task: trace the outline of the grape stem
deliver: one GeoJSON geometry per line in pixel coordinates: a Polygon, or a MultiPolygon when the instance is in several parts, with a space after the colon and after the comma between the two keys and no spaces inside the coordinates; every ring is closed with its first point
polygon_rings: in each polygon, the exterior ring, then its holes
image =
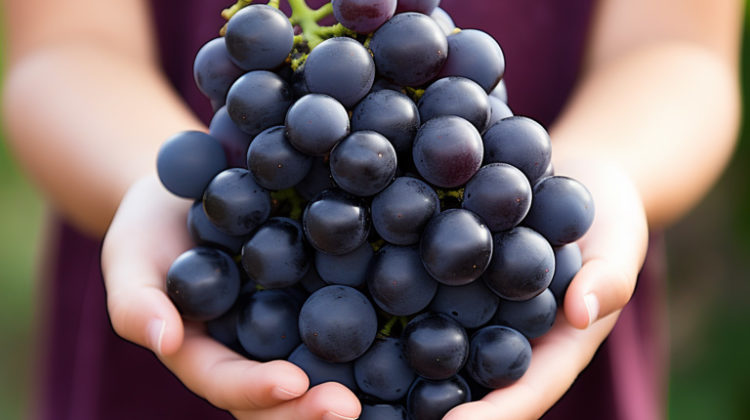
{"type": "Polygon", "coordinates": [[[391,332],[394,325],[398,322],[401,317],[397,316],[392,316],[386,323],[379,332],[379,335],[383,337],[390,337],[391,332]]]}
{"type": "Polygon", "coordinates": [[[309,49],[311,50],[326,38],[337,35],[341,30],[340,28],[337,32],[332,32],[330,28],[334,28],[341,25],[335,25],[332,27],[320,27],[317,22],[333,13],[333,7],[331,2],[327,3],[319,8],[314,10],[309,7],[305,0],[287,0],[293,13],[289,19],[292,25],[297,25],[301,28],[303,36],[307,42],[309,49]]]}

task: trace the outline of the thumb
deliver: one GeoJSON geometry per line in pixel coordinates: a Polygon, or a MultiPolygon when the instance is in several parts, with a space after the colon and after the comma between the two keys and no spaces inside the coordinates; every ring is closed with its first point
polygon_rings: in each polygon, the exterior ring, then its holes
{"type": "Polygon", "coordinates": [[[597,258],[586,261],[571,283],[565,295],[564,310],[568,322],[573,326],[580,329],[586,328],[596,321],[624,307],[631,297],[634,290],[636,279],[628,276],[615,265],[601,258],[597,258]]]}

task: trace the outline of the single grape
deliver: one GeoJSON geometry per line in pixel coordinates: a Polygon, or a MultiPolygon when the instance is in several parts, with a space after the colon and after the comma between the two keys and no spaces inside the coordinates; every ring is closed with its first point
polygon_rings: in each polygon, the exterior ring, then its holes
{"type": "Polygon", "coordinates": [[[293,45],[294,31],[286,15],[276,8],[267,5],[255,4],[241,9],[227,22],[225,38],[227,50],[235,63],[247,71],[252,70],[271,70],[281,65],[290,53],[293,45]]]}
{"type": "Polygon", "coordinates": [[[456,28],[455,24],[453,20],[449,14],[443,9],[439,7],[437,7],[430,13],[430,17],[433,18],[443,31],[446,36],[448,36],[452,34],[456,28]]]}
{"type": "Polygon", "coordinates": [[[324,287],[311,294],[300,310],[299,319],[299,330],[302,340],[311,352],[327,361],[335,363],[351,362],[365,353],[374,340],[377,333],[377,317],[374,309],[368,299],[362,293],[348,286],[334,285],[324,287]]]}
{"type": "Polygon", "coordinates": [[[365,242],[353,251],[349,253],[341,255],[332,255],[317,251],[315,254],[315,266],[320,277],[328,284],[337,284],[349,286],[357,288],[361,286],[365,283],[369,265],[374,255],[374,251],[368,242],[365,242]]]}
{"type": "Polygon", "coordinates": [[[353,372],[353,363],[331,363],[315,355],[302,343],[294,350],[288,358],[288,361],[300,367],[307,375],[309,379],[309,385],[312,387],[327,382],[337,382],[347,387],[355,393],[357,388],[353,372]]]}
{"type": "Polygon", "coordinates": [[[319,251],[335,255],[342,255],[353,251],[365,242],[370,230],[370,220],[367,207],[361,200],[340,190],[333,189],[323,191],[309,202],[303,213],[303,228],[307,239],[312,246],[319,251]]]}
{"type": "Polygon", "coordinates": [[[210,135],[196,131],[183,131],[167,139],[161,146],[157,156],[157,172],[161,182],[171,193],[184,198],[200,198],[205,188],[216,175],[227,167],[226,157],[220,143],[210,135]]]}
{"type": "Polygon", "coordinates": [[[593,223],[594,215],[594,204],[592,196],[585,186],[574,179],[562,176],[552,176],[540,180],[533,188],[534,199],[529,213],[524,221],[524,224],[538,231],[553,245],[557,246],[573,242],[582,237],[593,223]]]}
{"type": "Polygon", "coordinates": [[[479,328],[491,320],[498,307],[500,298],[489,290],[481,279],[479,279],[468,284],[461,286],[448,286],[440,283],[436,294],[429,306],[430,311],[446,314],[468,329],[479,328]]]}
{"type": "Polygon", "coordinates": [[[505,118],[511,117],[514,115],[512,111],[507,104],[497,97],[489,94],[488,98],[490,103],[491,109],[491,116],[487,128],[488,129],[501,120],[505,118]]]}
{"type": "Polygon", "coordinates": [[[483,221],[472,212],[462,209],[449,209],[432,218],[425,228],[420,244],[420,254],[424,265],[428,272],[437,280],[442,283],[453,286],[467,284],[479,278],[488,266],[493,255],[493,240],[492,235],[483,221]]]}
{"type": "Polygon", "coordinates": [[[422,13],[427,15],[431,14],[440,3],[440,0],[398,0],[397,13],[410,12],[417,12],[422,13]]]}
{"type": "Polygon", "coordinates": [[[406,395],[412,383],[416,378],[416,374],[409,366],[403,353],[401,341],[395,338],[376,339],[368,351],[354,362],[354,374],[357,385],[361,391],[382,401],[398,401],[406,395]]]}
{"type": "Polygon", "coordinates": [[[305,178],[312,165],[312,158],[300,152],[291,145],[286,136],[284,126],[276,126],[265,130],[253,139],[246,154],[247,166],[257,183],[264,188],[271,190],[279,190],[293,187],[305,178]]]}
{"type": "Polygon", "coordinates": [[[451,378],[458,373],[464,365],[468,356],[469,344],[466,332],[462,326],[450,317],[439,313],[424,313],[410,320],[402,334],[404,353],[409,364],[421,377],[433,380],[441,380],[451,378]]]}
{"type": "Polygon", "coordinates": [[[167,294],[182,316],[187,320],[200,321],[206,321],[217,318],[229,310],[237,299],[240,288],[240,276],[238,268],[230,256],[222,251],[206,247],[196,247],[181,254],[172,264],[167,272],[166,287],[167,294]]]}
{"type": "Polygon", "coordinates": [[[310,256],[307,246],[304,241],[301,227],[297,221],[282,217],[273,217],[258,227],[242,248],[242,264],[245,271],[251,279],[265,288],[278,288],[287,287],[297,283],[305,274],[310,266],[310,256]]]}
{"type": "Polygon", "coordinates": [[[227,95],[227,110],[233,122],[243,131],[251,136],[255,136],[267,128],[283,124],[285,115],[292,102],[292,96],[290,87],[284,80],[274,73],[267,71],[260,70],[249,72],[240,77],[231,87],[227,95]]]}
{"type": "Polygon", "coordinates": [[[549,288],[555,296],[558,307],[562,307],[567,289],[571,282],[582,266],[582,258],[580,249],[576,243],[572,243],[554,248],[555,262],[555,272],[549,288]]]}
{"type": "Polygon", "coordinates": [[[271,210],[271,201],[269,193],[256,183],[249,171],[239,168],[230,168],[216,175],[206,188],[203,197],[203,208],[207,217],[211,223],[224,233],[235,236],[247,235],[268,218],[271,210]]]}
{"type": "Polygon", "coordinates": [[[340,188],[352,194],[364,197],[374,195],[386,188],[395,177],[397,166],[397,158],[395,149],[385,137],[374,131],[358,131],[349,135],[334,147],[330,155],[330,168],[333,179],[340,188]]]}
{"type": "Polygon", "coordinates": [[[487,93],[478,84],[471,80],[463,77],[444,77],[431,84],[424,92],[418,104],[421,121],[426,121],[439,116],[454,115],[465,119],[474,125],[479,132],[483,132],[487,128],[491,115],[491,108],[487,93]]]}
{"type": "Polygon", "coordinates": [[[309,201],[313,199],[316,195],[325,190],[337,188],[331,177],[330,172],[330,166],[327,157],[313,157],[311,168],[308,173],[294,188],[304,200],[309,201]]]}
{"type": "Polygon", "coordinates": [[[467,184],[464,191],[464,199],[462,203],[463,208],[473,211],[485,221],[489,229],[493,232],[511,229],[520,223],[526,216],[532,204],[532,189],[525,175],[518,169],[510,165],[502,163],[494,163],[482,167],[467,184]]]}
{"type": "Polygon", "coordinates": [[[432,80],[436,77],[447,58],[448,45],[446,37],[439,26],[431,17],[418,13],[402,13],[396,15],[381,26],[373,35],[369,46],[372,52],[378,73],[402,86],[420,86],[432,80]]]}
{"type": "Polygon", "coordinates": [[[350,121],[346,110],[342,104],[330,96],[321,94],[309,94],[299,99],[289,110],[285,119],[286,132],[289,142],[299,151],[308,155],[327,155],[335,145],[350,133],[350,121]]]}
{"type": "Polygon", "coordinates": [[[253,359],[261,361],[266,361],[286,358],[301,342],[299,335],[297,323],[299,308],[286,292],[281,290],[260,290],[251,295],[241,310],[237,323],[237,336],[242,346],[253,359]]]}
{"type": "Polygon", "coordinates": [[[415,246],[407,247],[386,245],[378,251],[372,263],[367,280],[367,285],[372,299],[376,305],[389,314],[400,316],[412,315],[426,308],[437,291],[438,284],[426,271],[421,261],[418,250],[415,246]]]}
{"type": "Polygon", "coordinates": [[[487,164],[496,162],[509,164],[521,170],[527,177],[532,185],[543,175],[551,161],[551,145],[548,133],[540,124],[530,118],[519,116],[514,116],[501,120],[488,129],[483,136],[484,142],[484,163],[487,164]]]}
{"type": "Polygon", "coordinates": [[[359,420],[410,420],[404,407],[400,405],[384,404],[362,404],[362,411],[359,420]]]}
{"type": "Polygon", "coordinates": [[[448,46],[448,58],[440,72],[439,77],[454,76],[460,76],[470,79],[479,84],[486,93],[491,92],[502,79],[505,69],[505,60],[503,52],[495,39],[484,31],[473,29],[465,29],[447,36],[448,46]]]}
{"type": "Polygon", "coordinates": [[[467,383],[462,377],[457,375],[449,379],[438,381],[434,381],[418,378],[414,383],[409,391],[407,398],[407,411],[411,420],[439,420],[449,411],[454,407],[472,400],[470,388],[467,383]]]}
{"type": "Polygon", "coordinates": [[[194,79],[199,90],[208,98],[215,101],[224,102],[228,91],[233,82],[245,72],[232,61],[228,53],[225,42],[225,38],[220,37],[211,40],[204,44],[198,52],[195,58],[193,68],[193,73],[194,79]]]}
{"type": "Polygon", "coordinates": [[[482,164],[484,149],[482,138],[477,130],[471,123],[464,119],[456,116],[441,116],[428,121],[419,129],[413,144],[413,159],[419,174],[432,184],[444,188],[453,188],[463,185],[475,174],[482,164]]]}
{"type": "Polygon", "coordinates": [[[508,97],[507,86],[503,78],[490,93],[490,96],[497,98],[507,104],[508,102],[508,97]]]}
{"type": "Polygon", "coordinates": [[[251,136],[241,130],[231,119],[225,106],[221,106],[215,113],[209,125],[209,134],[218,140],[221,144],[227,160],[228,167],[233,167],[246,168],[247,156],[247,150],[252,139],[251,136]]]}
{"type": "Polygon", "coordinates": [[[393,145],[399,158],[410,157],[414,137],[420,125],[420,119],[419,112],[414,102],[405,95],[394,90],[384,89],[369,94],[354,108],[351,120],[351,131],[373,130],[385,136],[393,145]]]}
{"type": "Polygon", "coordinates": [[[543,335],[552,328],[556,317],[557,307],[554,296],[549,289],[545,289],[542,293],[528,300],[522,301],[517,301],[501,300],[498,310],[493,319],[493,324],[504,325],[510,327],[523,334],[527,339],[531,339],[539,337],[543,335]]]}
{"type": "Polygon", "coordinates": [[[470,354],[467,364],[467,370],[473,379],[483,386],[494,389],[500,388],[510,385],[522,377],[528,368],[532,354],[531,346],[526,338],[519,332],[504,326],[489,326],[481,329],[472,336],[470,354]]]}
{"type": "Polygon", "coordinates": [[[392,17],[395,11],[397,0],[332,0],[333,14],[337,21],[347,28],[361,34],[367,34],[375,30],[392,17]]]}
{"type": "Polygon", "coordinates": [[[336,37],[325,40],[312,50],[304,64],[303,72],[306,84],[310,92],[329,95],[337,100],[347,108],[351,108],[364,97],[368,94],[375,78],[375,66],[372,55],[356,40],[346,37],[336,37]]]}
{"type": "Polygon", "coordinates": [[[232,255],[238,255],[246,238],[242,236],[231,236],[221,231],[209,221],[203,209],[202,200],[196,200],[188,212],[187,223],[188,232],[193,240],[197,245],[218,247],[232,255]]]}
{"type": "Polygon", "coordinates": [[[312,293],[319,289],[328,285],[320,276],[317,272],[316,268],[313,265],[302,278],[299,283],[308,294],[312,293]]]}
{"type": "Polygon", "coordinates": [[[410,177],[399,177],[389,186],[373,198],[371,205],[372,225],[381,237],[390,243],[398,245],[409,245],[418,243],[422,232],[428,221],[440,212],[440,204],[437,194],[429,185],[418,179],[410,177]]]}
{"type": "Polygon", "coordinates": [[[511,230],[494,234],[493,237],[494,247],[492,259],[484,275],[484,279],[488,287],[504,299],[517,301],[528,300],[542,292],[549,286],[555,271],[555,260],[552,248],[545,238],[530,228],[520,226],[511,230]]]}

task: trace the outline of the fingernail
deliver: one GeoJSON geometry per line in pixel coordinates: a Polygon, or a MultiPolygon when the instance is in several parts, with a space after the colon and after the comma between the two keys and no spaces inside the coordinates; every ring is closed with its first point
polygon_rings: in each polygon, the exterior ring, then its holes
{"type": "Polygon", "coordinates": [[[334,412],[328,412],[323,416],[323,420],[356,420],[356,418],[352,417],[343,416],[338,414],[334,412]]]}
{"type": "Polygon", "coordinates": [[[599,302],[597,297],[592,293],[584,295],[583,299],[588,313],[588,319],[589,317],[588,326],[597,320],[600,308],[599,302]]]}
{"type": "Polygon", "coordinates": [[[147,329],[147,338],[149,342],[148,344],[153,351],[159,355],[161,355],[161,349],[163,337],[165,329],[165,322],[160,319],[154,319],[148,322],[147,329]]]}
{"type": "Polygon", "coordinates": [[[299,397],[304,393],[299,393],[293,392],[281,387],[274,387],[272,391],[272,396],[277,399],[282,400],[289,400],[294,399],[299,397]]]}

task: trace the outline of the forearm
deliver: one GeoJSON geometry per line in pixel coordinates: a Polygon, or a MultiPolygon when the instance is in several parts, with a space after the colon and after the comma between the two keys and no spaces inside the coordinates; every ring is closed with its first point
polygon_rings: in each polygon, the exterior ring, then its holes
{"type": "Polygon", "coordinates": [[[51,44],[24,55],[11,64],[4,89],[4,109],[5,125],[11,145],[27,171],[57,207],[75,224],[94,235],[103,235],[123,194],[135,179],[154,170],[156,153],[161,142],[179,130],[200,129],[201,125],[172,90],[154,63],[142,60],[95,42],[69,40],[63,43],[51,44]]]}
{"type": "Polygon", "coordinates": [[[579,160],[594,160],[618,165],[633,181],[644,203],[650,225],[664,225],[674,220],[693,206],[714,183],[729,159],[734,146],[739,122],[739,96],[737,72],[729,61],[708,49],[695,44],[670,41],[645,45],[611,60],[592,70],[582,81],[565,111],[551,131],[554,144],[554,159],[562,170],[579,160]]]}

